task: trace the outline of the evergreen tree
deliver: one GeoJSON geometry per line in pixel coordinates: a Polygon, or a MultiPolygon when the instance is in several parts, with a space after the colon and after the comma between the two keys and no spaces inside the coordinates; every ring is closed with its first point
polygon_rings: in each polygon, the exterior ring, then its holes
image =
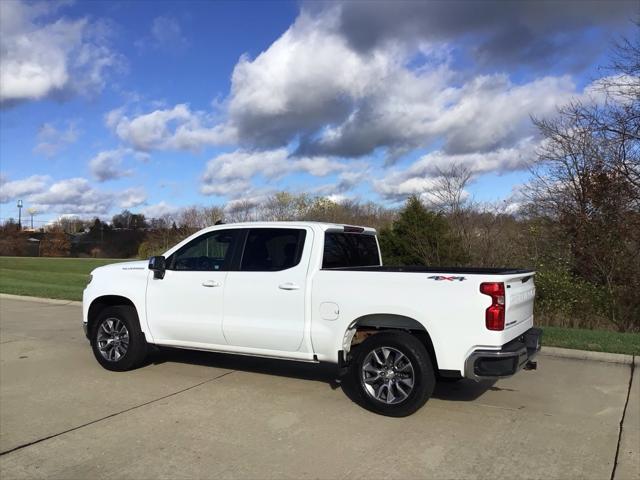
{"type": "Polygon", "coordinates": [[[426,209],[417,196],[412,196],[407,201],[399,215],[390,228],[382,230],[380,234],[380,242],[384,260],[386,264],[441,266],[453,266],[462,264],[468,261],[468,255],[464,252],[460,240],[454,236],[444,216],[426,209]]]}

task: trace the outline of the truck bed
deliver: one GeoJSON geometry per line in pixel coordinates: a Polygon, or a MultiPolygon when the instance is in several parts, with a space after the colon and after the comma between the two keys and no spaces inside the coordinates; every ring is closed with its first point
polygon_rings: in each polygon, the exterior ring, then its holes
{"type": "Polygon", "coordinates": [[[437,267],[415,266],[391,266],[383,265],[384,266],[348,267],[332,268],[326,270],[345,271],[387,272],[423,273],[444,273],[467,274],[490,275],[507,275],[516,274],[533,273],[535,269],[499,268],[477,267],[437,267]]]}

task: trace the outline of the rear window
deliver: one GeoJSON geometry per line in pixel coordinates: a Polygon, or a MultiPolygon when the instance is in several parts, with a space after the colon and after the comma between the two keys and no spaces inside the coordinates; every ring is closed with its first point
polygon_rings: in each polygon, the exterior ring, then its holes
{"type": "Polygon", "coordinates": [[[262,229],[250,229],[242,258],[241,271],[278,271],[294,267],[300,263],[306,234],[305,230],[297,229],[266,228],[262,229]]]}
{"type": "Polygon", "coordinates": [[[339,268],[350,267],[373,266],[380,265],[380,258],[376,239],[374,235],[362,234],[344,233],[326,232],[325,237],[323,263],[323,268],[339,268]]]}

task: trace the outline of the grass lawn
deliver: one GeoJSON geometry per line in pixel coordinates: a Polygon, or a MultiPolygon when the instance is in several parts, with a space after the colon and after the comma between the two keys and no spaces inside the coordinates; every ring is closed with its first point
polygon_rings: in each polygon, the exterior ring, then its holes
{"type": "Polygon", "coordinates": [[[544,332],[542,341],[543,345],[574,349],[615,353],[619,353],[631,355],[640,355],[640,333],[622,333],[611,331],[581,329],[557,327],[542,327],[544,332]]]}
{"type": "Polygon", "coordinates": [[[0,257],[0,293],[72,300],[81,300],[83,291],[87,283],[89,274],[95,267],[127,260],[110,259],[56,258],[18,257],[0,257]]]}
{"type": "MultiPolygon", "coordinates": [[[[107,264],[127,260],[109,259],[45,258],[21,257],[0,257],[0,293],[73,300],[81,300],[83,290],[87,283],[89,273],[95,268],[107,264]]],[[[579,329],[556,327],[542,327],[544,331],[543,345],[575,349],[640,355],[640,333],[621,333],[608,331],[579,329]]]]}

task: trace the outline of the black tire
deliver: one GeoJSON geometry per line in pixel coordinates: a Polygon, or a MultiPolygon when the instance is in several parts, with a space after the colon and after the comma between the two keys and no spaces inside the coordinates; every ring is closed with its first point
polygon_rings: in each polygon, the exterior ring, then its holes
{"type": "Polygon", "coordinates": [[[357,397],[358,403],[369,410],[382,415],[396,417],[404,417],[412,414],[424,405],[431,396],[435,387],[436,378],[430,357],[425,345],[415,336],[402,331],[387,331],[369,337],[361,344],[357,346],[348,374],[349,380],[357,397]],[[373,351],[384,347],[390,348],[403,353],[410,362],[413,369],[413,386],[406,398],[398,403],[389,404],[384,400],[376,400],[368,390],[364,380],[363,366],[365,361],[373,351]]]}
{"type": "Polygon", "coordinates": [[[101,311],[96,320],[93,324],[90,336],[90,341],[95,358],[105,369],[113,371],[125,371],[135,369],[143,363],[147,355],[148,347],[144,335],[141,331],[136,310],[130,306],[123,305],[108,307],[101,311]],[[128,334],[128,344],[125,353],[118,358],[109,360],[104,356],[99,347],[99,333],[102,326],[109,327],[109,322],[119,321],[125,327],[128,334]]]}

